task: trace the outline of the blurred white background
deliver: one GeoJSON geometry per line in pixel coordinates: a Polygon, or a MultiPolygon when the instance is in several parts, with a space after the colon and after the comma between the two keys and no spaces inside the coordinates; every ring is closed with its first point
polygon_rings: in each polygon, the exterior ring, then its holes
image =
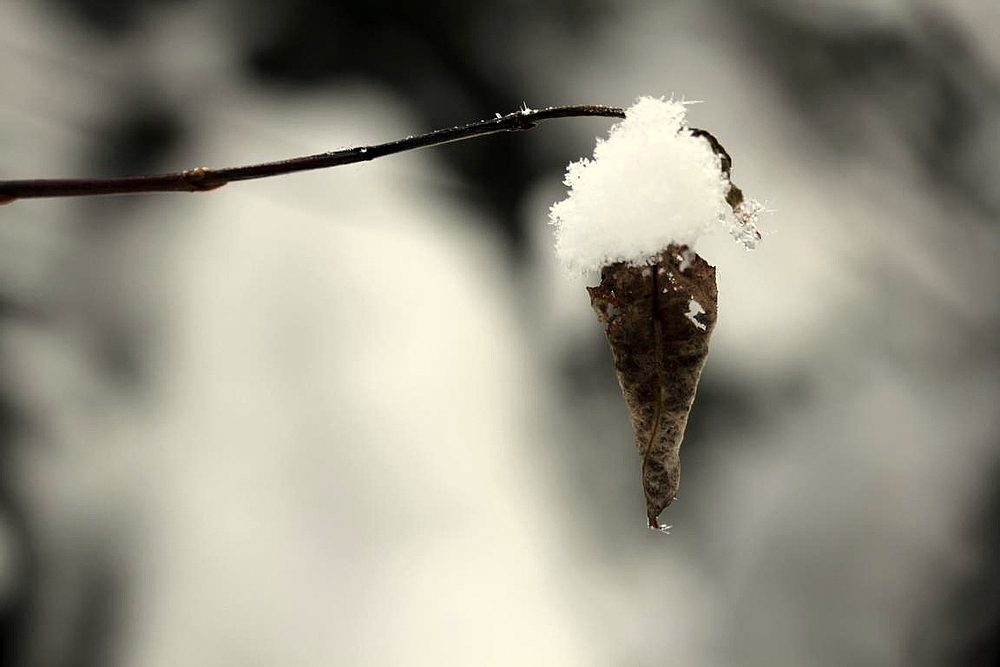
{"type": "Polygon", "coordinates": [[[554,120],[535,130],[320,172],[228,186],[209,194],[17,202],[0,208],[0,453],[0,649],[10,665],[863,665],[994,664],[1000,620],[1000,444],[998,159],[1000,155],[1000,9],[994,1],[516,2],[476,8],[437,0],[418,10],[386,1],[359,8],[331,2],[11,0],[0,5],[0,178],[120,174],[247,163],[383,141],[530,106],[581,103],[628,105],[640,94],[699,100],[688,119],[718,136],[734,158],[734,181],[773,208],[760,249],[750,254],[721,235],[701,251],[720,271],[720,320],[686,442],[681,495],[661,519],[675,526],[669,537],[646,529],[636,453],[606,347],[581,280],[564,279],[552,257],[547,207],[563,195],[562,168],[590,151],[609,121],[554,120]]]}

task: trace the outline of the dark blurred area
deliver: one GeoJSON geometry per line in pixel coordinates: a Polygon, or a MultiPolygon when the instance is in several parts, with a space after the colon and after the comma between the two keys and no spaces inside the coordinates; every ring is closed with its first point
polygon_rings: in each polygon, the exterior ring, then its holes
{"type": "MultiPolygon", "coordinates": [[[[413,127],[429,130],[510,112],[525,102],[532,106],[580,103],[628,104],[629,99],[605,99],[610,83],[595,79],[593,99],[564,99],[571,88],[552,90],[553,64],[590,66],[632,23],[653,12],[705,12],[705,26],[771,78],[759,88],[794,121],[787,148],[803,172],[835,164],[864,164],[874,172],[901,172],[932,187],[915,194],[954,214],[939,233],[994,240],[1000,205],[996,165],[1000,156],[1000,61],[981,46],[994,40],[986,22],[962,23],[959,3],[899,2],[884,16],[860,3],[823,2],[812,5],[771,0],[649,3],[596,0],[502,0],[495,3],[289,0],[44,0],[41,14],[86,36],[82,43],[124,43],[148,32],[151,24],[173,11],[200,5],[224,30],[242,84],[276,97],[371,83],[401,102],[413,127]]],[[[15,440],[41,418],[7,378],[0,408],[3,460],[0,532],[8,572],[0,599],[0,645],[5,665],[120,665],[112,646],[126,630],[119,621],[144,593],[127,593],[131,576],[105,555],[103,537],[83,529],[78,563],[62,581],[48,581],[47,543],[40,542],[25,514],[27,479],[9,479],[15,440]],[[63,606],[50,604],[51,591],[62,585],[76,590],[63,606]]],[[[573,538],[594,569],[606,572],[633,558],[635,518],[641,515],[631,439],[604,341],[597,330],[569,335],[544,359],[556,395],[550,400],[565,426],[564,441],[545,456],[564,487],[552,492],[592,526],[573,538]]],[[[955,436],[982,443],[966,500],[954,500],[965,544],[955,545],[957,566],[928,585],[940,607],[895,610],[890,634],[901,665],[988,665],[1000,663],[1000,429],[994,426],[955,436]]],[[[771,434],[811,410],[820,415],[826,395],[812,369],[793,364],[753,374],[722,357],[705,372],[686,438],[684,491],[668,522],[688,526],[676,549],[708,571],[734,547],[722,544],[706,518],[717,462],[770,451],[771,434]]],[[[472,219],[499,243],[504,284],[531,285],[538,270],[531,246],[539,221],[526,204],[543,183],[558,182],[567,162],[591,151],[591,135],[552,126],[526,136],[497,136],[434,149],[445,176],[429,185],[430,195],[477,212],[472,219]]],[[[70,168],[89,175],[135,174],[173,168],[203,140],[200,111],[137,64],[118,81],[110,109],[95,113],[70,168]]],[[[984,244],[967,249],[983,292],[960,295],[954,303],[934,292],[934,267],[916,266],[913,273],[928,277],[927,298],[956,326],[950,339],[879,350],[864,328],[825,334],[867,346],[878,363],[900,368],[900,385],[960,386],[968,376],[992,388],[1000,349],[995,259],[984,244]],[[967,302],[980,310],[978,319],[960,321],[967,302]],[[932,348],[943,362],[912,361],[932,348]]],[[[3,272],[0,317],[45,328],[48,322],[86,322],[85,355],[107,392],[147,399],[160,371],[148,350],[164,329],[156,314],[124,317],[102,310],[101,287],[75,301],[23,293],[3,272]]],[[[126,253],[138,226],[155,229],[156,222],[133,223],[140,200],[112,199],[78,204],[62,234],[89,256],[73,279],[85,293],[88,276],[98,283],[107,247],[126,253]]],[[[900,333],[919,338],[920,323],[892,316],[908,309],[914,278],[859,262],[844,265],[845,280],[874,291],[873,321],[898,323],[900,333]]],[[[778,562],[798,544],[761,529],[757,557],[778,562]]],[[[510,290],[529,337],[536,333],[530,314],[547,308],[529,289],[510,290]]],[[[861,638],[822,664],[879,664],[861,638]]],[[[671,648],[653,640],[645,655],[634,647],[615,664],[664,664],[671,648]]],[[[798,636],[802,656],[824,655],[829,640],[850,644],[852,638],[833,630],[830,637],[798,636]]],[[[721,628],[741,623],[735,594],[716,601],[721,628]]],[[[304,664],[273,655],[235,657],[256,664],[304,664]]],[[[742,661],[724,652],[733,664],[768,664],[766,648],[742,661]]],[[[835,208],[838,195],[818,177],[817,191],[835,208]]],[[[752,162],[731,147],[739,180],[752,162]]],[[[842,558],[863,562],[865,542],[858,541],[842,558]]],[[[985,14],[1000,28],[997,8],[984,0],[985,14]]],[[[708,652],[693,664],[728,664],[708,652]]],[[[833,344],[809,357],[834,358],[833,344]]],[[[756,117],[736,115],[752,134],[756,117]]],[[[636,63],[632,67],[655,70],[661,63],[636,63]]],[[[814,431],[833,427],[818,416],[814,431]]],[[[809,604],[822,609],[821,592],[809,604]]]]}

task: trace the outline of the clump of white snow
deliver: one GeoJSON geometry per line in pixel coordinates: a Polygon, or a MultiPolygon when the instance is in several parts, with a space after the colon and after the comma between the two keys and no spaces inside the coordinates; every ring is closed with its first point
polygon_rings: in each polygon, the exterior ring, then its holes
{"type": "MultiPolygon", "coordinates": [[[[685,104],[676,101],[644,96],[626,111],[626,118],[611,128],[608,140],[598,139],[593,158],[570,163],[564,182],[570,189],[568,197],[550,207],[550,221],[556,228],[556,255],[570,273],[588,272],[617,261],[640,263],[648,261],[671,243],[693,246],[699,237],[722,222],[732,233],[739,224],[725,198],[730,183],[722,172],[720,160],[704,138],[692,136],[685,120],[685,104]]],[[[755,214],[742,224],[745,236],[748,225],[754,230],[755,214]]]]}

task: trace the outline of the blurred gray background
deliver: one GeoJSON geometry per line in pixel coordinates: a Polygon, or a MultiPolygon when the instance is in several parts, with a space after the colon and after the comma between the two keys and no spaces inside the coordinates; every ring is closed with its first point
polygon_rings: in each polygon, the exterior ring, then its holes
{"type": "Polygon", "coordinates": [[[721,236],[701,249],[720,271],[720,322],[685,442],[682,493],[662,518],[675,527],[669,537],[646,529],[637,457],[601,329],[590,311],[584,279],[566,279],[553,261],[547,206],[564,196],[564,165],[590,153],[608,120],[554,120],[528,134],[498,136],[321,172],[229,186],[213,193],[16,202],[0,209],[0,648],[4,665],[35,667],[118,665],[994,665],[1000,650],[1000,267],[1000,5],[994,0],[685,0],[499,0],[493,3],[287,0],[8,0],[0,4],[0,178],[118,175],[252,162],[379,142],[529,107],[582,103],[629,105],[639,94],[694,99],[689,121],[716,134],[734,157],[736,183],[771,207],[761,248],[750,254],[721,236]]]}

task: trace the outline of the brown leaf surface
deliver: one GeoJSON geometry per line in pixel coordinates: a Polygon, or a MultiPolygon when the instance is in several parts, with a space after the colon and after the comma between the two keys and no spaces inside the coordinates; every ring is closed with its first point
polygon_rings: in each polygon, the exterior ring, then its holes
{"type": "Polygon", "coordinates": [[[717,289],[714,268],[685,246],[670,245],[649,265],[634,266],[621,262],[603,267],[600,286],[588,287],[593,308],[606,327],[606,333],[614,358],[618,378],[629,413],[642,463],[642,476],[650,528],[659,528],[657,516],[676,498],[680,476],[680,447],[717,316],[717,289]],[[704,312],[695,314],[699,306],[704,312]]]}

